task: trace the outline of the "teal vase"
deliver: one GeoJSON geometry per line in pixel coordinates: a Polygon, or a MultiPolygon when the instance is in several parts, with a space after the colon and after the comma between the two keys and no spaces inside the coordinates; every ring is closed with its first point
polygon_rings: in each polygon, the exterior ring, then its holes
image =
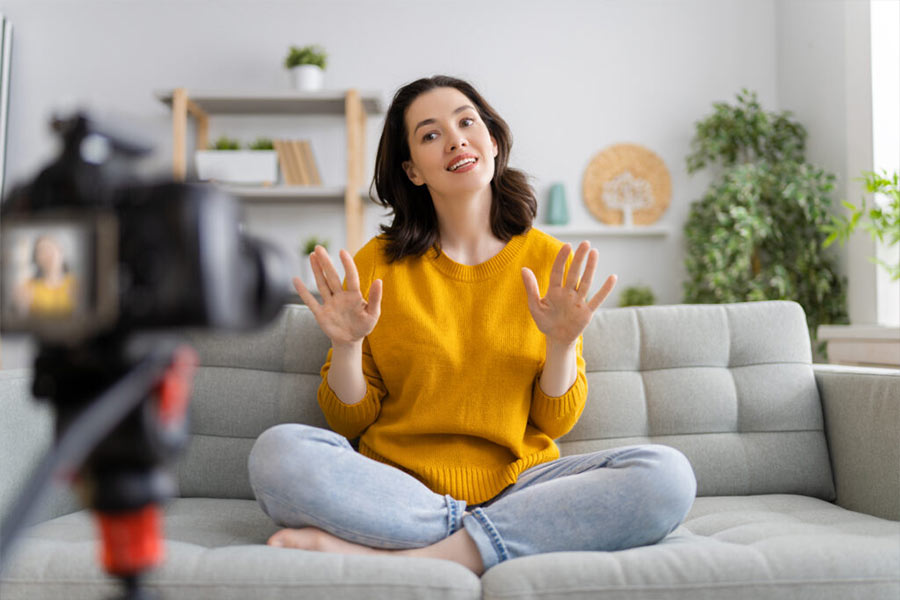
{"type": "Polygon", "coordinates": [[[569,219],[565,194],[565,189],[563,183],[554,183],[551,187],[549,195],[549,204],[547,218],[547,223],[555,225],[564,225],[568,223],[569,219]]]}

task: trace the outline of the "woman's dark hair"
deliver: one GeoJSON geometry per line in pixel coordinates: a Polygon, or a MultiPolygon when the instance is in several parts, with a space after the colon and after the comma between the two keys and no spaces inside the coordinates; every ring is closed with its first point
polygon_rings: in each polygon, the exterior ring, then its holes
{"type": "Polygon", "coordinates": [[[421,78],[400,88],[396,93],[388,110],[377,152],[373,184],[379,197],[370,195],[375,202],[392,209],[393,221],[389,226],[382,225],[381,230],[388,241],[384,249],[390,263],[409,255],[421,256],[439,240],[437,216],[427,186],[417,186],[411,182],[401,164],[411,158],[405,119],[407,109],[418,96],[433,89],[445,87],[456,88],[471,100],[498,146],[494,176],[491,182],[492,202],[490,211],[491,229],[494,235],[504,241],[529,230],[536,215],[536,199],[525,172],[507,167],[512,143],[512,137],[507,124],[470,84],[457,78],[439,75],[429,78],[421,78]]]}

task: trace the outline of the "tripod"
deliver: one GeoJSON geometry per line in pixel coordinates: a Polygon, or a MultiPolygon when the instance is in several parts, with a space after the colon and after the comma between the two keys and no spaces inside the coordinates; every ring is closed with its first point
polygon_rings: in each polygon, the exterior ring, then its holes
{"type": "Polygon", "coordinates": [[[160,339],[144,349],[130,347],[123,336],[93,340],[74,348],[42,346],[35,360],[33,395],[52,402],[56,415],[56,443],[39,465],[3,522],[0,543],[0,561],[4,561],[17,535],[53,476],[71,479],[84,506],[95,511],[101,534],[101,562],[107,572],[123,581],[125,600],[145,600],[151,597],[140,585],[143,575],[162,561],[161,512],[159,504],[174,494],[175,485],[168,466],[188,440],[187,408],[197,357],[192,347],[160,339]]]}

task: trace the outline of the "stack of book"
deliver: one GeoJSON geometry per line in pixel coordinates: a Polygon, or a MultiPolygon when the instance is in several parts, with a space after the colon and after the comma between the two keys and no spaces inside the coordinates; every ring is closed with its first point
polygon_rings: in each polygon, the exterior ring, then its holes
{"type": "Polygon", "coordinates": [[[312,151],[311,146],[308,140],[292,140],[281,139],[272,141],[276,151],[285,185],[321,185],[321,180],[312,151]]]}

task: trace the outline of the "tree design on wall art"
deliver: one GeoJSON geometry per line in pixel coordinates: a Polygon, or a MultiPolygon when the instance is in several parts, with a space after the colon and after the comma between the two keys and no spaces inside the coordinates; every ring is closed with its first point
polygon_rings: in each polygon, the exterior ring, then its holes
{"type": "Polygon", "coordinates": [[[650,150],[639,145],[622,143],[608,147],[593,157],[585,172],[583,180],[583,195],[585,203],[592,214],[605,224],[630,226],[651,224],[659,219],[668,207],[671,195],[671,180],[669,172],[661,158],[650,150]]]}
{"type": "Polygon", "coordinates": [[[628,227],[633,226],[633,212],[652,206],[653,202],[653,192],[652,187],[648,181],[635,177],[629,170],[622,173],[609,182],[603,184],[603,199],[608,207],[623,211],[624,226],[628,227]]]}

